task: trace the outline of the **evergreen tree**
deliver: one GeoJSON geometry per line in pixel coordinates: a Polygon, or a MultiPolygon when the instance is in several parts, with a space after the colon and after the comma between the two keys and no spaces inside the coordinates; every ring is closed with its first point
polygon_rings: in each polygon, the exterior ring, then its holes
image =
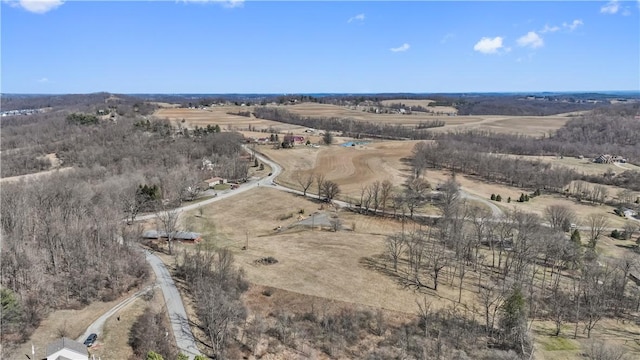
{"type": "Polygon", "coordinates": [[[578,229],[576,229],[572,232],[570,240],[574,243],[578,245],[581,245],[581,237],[580,233],[578,229]]]}
{"type": "Polygon", "coordinates": [[[164,360],[164,358],[159,354],[153,351],[149,351],[149,353],[147,353],[146,360],[164,360]]]}
{"type": "Polygon", "coordinates": [[[500,320],[500,324],[507,344],[524,355],[529,352],[530,343],[527,331],[527,316],[526,300],[519,285],[515,285],[508,295],[504,302],[500,308],[502,316],[500,320]]]}

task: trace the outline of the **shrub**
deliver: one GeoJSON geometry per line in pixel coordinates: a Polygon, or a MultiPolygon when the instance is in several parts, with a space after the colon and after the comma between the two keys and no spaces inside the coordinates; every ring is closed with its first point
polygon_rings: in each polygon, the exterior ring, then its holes
{"type": "Polygon", "coordinates": [[[507,202],[510,203],[511,201],[511,197],[508,197],[507,202]]]}
{"type": "Polygon", "coordinates": [[[491,194],[490,200],[491,199],[493,201],[497,200],[496,199],[496,195],[495,194],[491,194]]]}
{"type": "Polygon", "coordinates": [[[501,195],[497,195],[495,199],[497,202],[501,202],[502,198],[501,199],[501,195]]]}

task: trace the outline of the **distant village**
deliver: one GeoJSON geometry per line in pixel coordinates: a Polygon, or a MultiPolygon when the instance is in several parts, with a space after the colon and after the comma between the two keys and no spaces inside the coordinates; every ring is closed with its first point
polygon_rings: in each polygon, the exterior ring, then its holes
{"type": "Polygon", "coordinates": [[[42,109],[22,109],[20,110],[14,110],[2,111],[0,114],[1,117],[13,116],[24,115],[30,115],[44,112],[44,110],[42,109]]]}

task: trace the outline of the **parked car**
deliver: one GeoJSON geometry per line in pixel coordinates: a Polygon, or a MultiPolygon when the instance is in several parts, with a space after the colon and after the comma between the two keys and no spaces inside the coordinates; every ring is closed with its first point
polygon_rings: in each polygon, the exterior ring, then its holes
{"type": "Polygon", "coordinates": [[[269,176],[273,175],[272,174],[271,171],[268,175],[269,176]]]}
{"type": "Polygon", "coordinates": [[[84,342],[84,345],[88,347],[90,347],[94,344],[97,339],[97,334],[93,333],[91,334],[90,334],[84,342]]]}

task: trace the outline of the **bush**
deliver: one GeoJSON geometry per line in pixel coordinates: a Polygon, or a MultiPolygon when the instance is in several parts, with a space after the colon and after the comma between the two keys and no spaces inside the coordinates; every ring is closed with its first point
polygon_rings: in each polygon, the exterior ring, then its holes
{"type": "Polygon", "coordinates": [[[255,260],[255,262],[256,264],[269,265],[278,263],[278,260],[273,257],[269,256],[270,257],[265,257],[255,260]]]}
{"type": "Polygon", "coordinates": [[[497,195],[495,200],[498,202],[501,202],[502,198],[501,199],[501,195],[497,195]]]}
{"type": "Polygon", "coordinates": [[[625,238],[625,233],[617,230],[618,229],[614,229],[611,233],[610,236],[615,239],[622,240],[626,239],[625,238]]]}
{"type": "Polygon", "coordinates": [[[496,195],[495,194],[491,194],[490,200],[491,199],[493,201],[497,200],[496,199],[496,195]]]}
{"type": "Polygon", "coordinates": [[[508,197],[507,202],[510,203],[511,201],[511,197],[508,197]]]}

